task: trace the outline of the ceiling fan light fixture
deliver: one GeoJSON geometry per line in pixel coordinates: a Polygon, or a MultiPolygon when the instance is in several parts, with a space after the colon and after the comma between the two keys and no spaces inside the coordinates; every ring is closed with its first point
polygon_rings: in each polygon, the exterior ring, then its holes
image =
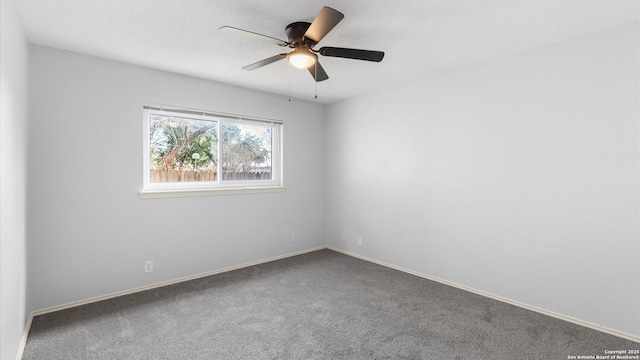
{"type": "Polygon", "coordinates": [[[288,57],[289,62],[294,66],[301,69],[307,69],[312,66],[317,62],[317,55],[307,50],[299,48],[289,54],[288,57]]]}

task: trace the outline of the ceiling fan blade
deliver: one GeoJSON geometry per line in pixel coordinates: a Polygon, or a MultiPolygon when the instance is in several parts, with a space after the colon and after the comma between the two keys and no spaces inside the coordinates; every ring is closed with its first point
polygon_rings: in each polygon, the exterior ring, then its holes
{"type": "Polygon", "coordinates": [[[313,67],[312,66],[308,68],[309,71],[312,76],[316,81],[317,82],[323,81],[329,79],[329,78],[325,71],[321,65],[317,60],[313,67]]]}
{"type": "Polygon", "coordinates": [[[305,38],[317,44],[344,18],[344,15],[340,12],[336,10],[329,7],[323,7],[319,14],[317,16],[307,30],[304,35],[305,38]]]}
{"type": "Polygon", "coordinates": [[[384,56],[384,52],[380,51],[376,51],[356,49],[347,48],[331,47],[322,47],[319,51],[320,54],[325,56],[334,57],[348,58],[353,59],[371,61],[376,62],[380,62],[384,56]]]}
{"type": "Polygon", "coordinates": [[[280,46],[288,46],[289,44],[288,42],[275,38],[257,33],[237,28],[229,26],[223,26],[218,30],[229,33],[234,33],[245,36],[251,37],[258,40],[269,42],[273,43],[280,46]]]}
{"type": "Polygon", "coordinates": [[[260,68],[264,66],[272,63],[278,61],[287,57],[287,56],[286,52],[285,54],[281,54],[270,57],[257,62],[246,66],[241,69],[245,70],[254,70],[260,68]]]}

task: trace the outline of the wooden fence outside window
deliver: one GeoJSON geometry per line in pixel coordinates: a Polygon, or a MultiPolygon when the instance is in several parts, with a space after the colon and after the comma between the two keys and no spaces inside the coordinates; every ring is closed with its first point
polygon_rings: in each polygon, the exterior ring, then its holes
{"type": "MultiPolygon", "coordinates": [[[[217,171],[205,169],[206,170],[150,170],[150,183],[176,182],[189,182],[212,181],[217,181],[217,171]]],[[[222,180],[270,180],[272,179],[270,171],[250,171],[248,172],[223,172],[223,176],[222,180]]]]}

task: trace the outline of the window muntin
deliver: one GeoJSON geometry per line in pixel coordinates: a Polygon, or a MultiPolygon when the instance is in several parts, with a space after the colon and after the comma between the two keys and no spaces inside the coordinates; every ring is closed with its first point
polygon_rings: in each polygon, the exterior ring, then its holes
{"type": "Polygon", "coordinates": [[[174,109],[169,110],[152,106],[144,106],[144,168],[143,191],[168,190],[209,190],[235,188],[253,188],[282,186],[281,171],[281,131],[282,125],[280,121],[249,118],[225,114],[217,114],[190,110],[174,109]]]}

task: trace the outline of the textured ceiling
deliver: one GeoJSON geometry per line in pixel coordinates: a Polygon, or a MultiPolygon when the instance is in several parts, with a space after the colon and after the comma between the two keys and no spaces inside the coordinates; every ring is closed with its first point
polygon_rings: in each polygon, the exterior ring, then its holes
{"type": "Polygon", "coordinates": [[[640,0],[409,0],[392,2],[387,0],[328,0],[321,2],[306,0],[237,1],[227,0],[15,0],[29,40],[33,43],[131,63],[284,95],[310,100],[314,99],[315,84],[307,70],[289,69],[287,61],[280,61],[253,71],[240,70],[244,66],[284,51],[280,46],[217,30],[222,26],[228,25],[286,40],[283,27],[294,21],[312,21],[323,6],[330,6],[344,13],[345,17],[317,46],[349,47],[385,51],[386,55],[382,63],[323,57],[319,58],[330,79],[317,84],[318,102],[328,103],[355,96],[413,78],[437,74],[458,67],[519,53],[534,48],[599,31],[639,19],[640,0]]]}

